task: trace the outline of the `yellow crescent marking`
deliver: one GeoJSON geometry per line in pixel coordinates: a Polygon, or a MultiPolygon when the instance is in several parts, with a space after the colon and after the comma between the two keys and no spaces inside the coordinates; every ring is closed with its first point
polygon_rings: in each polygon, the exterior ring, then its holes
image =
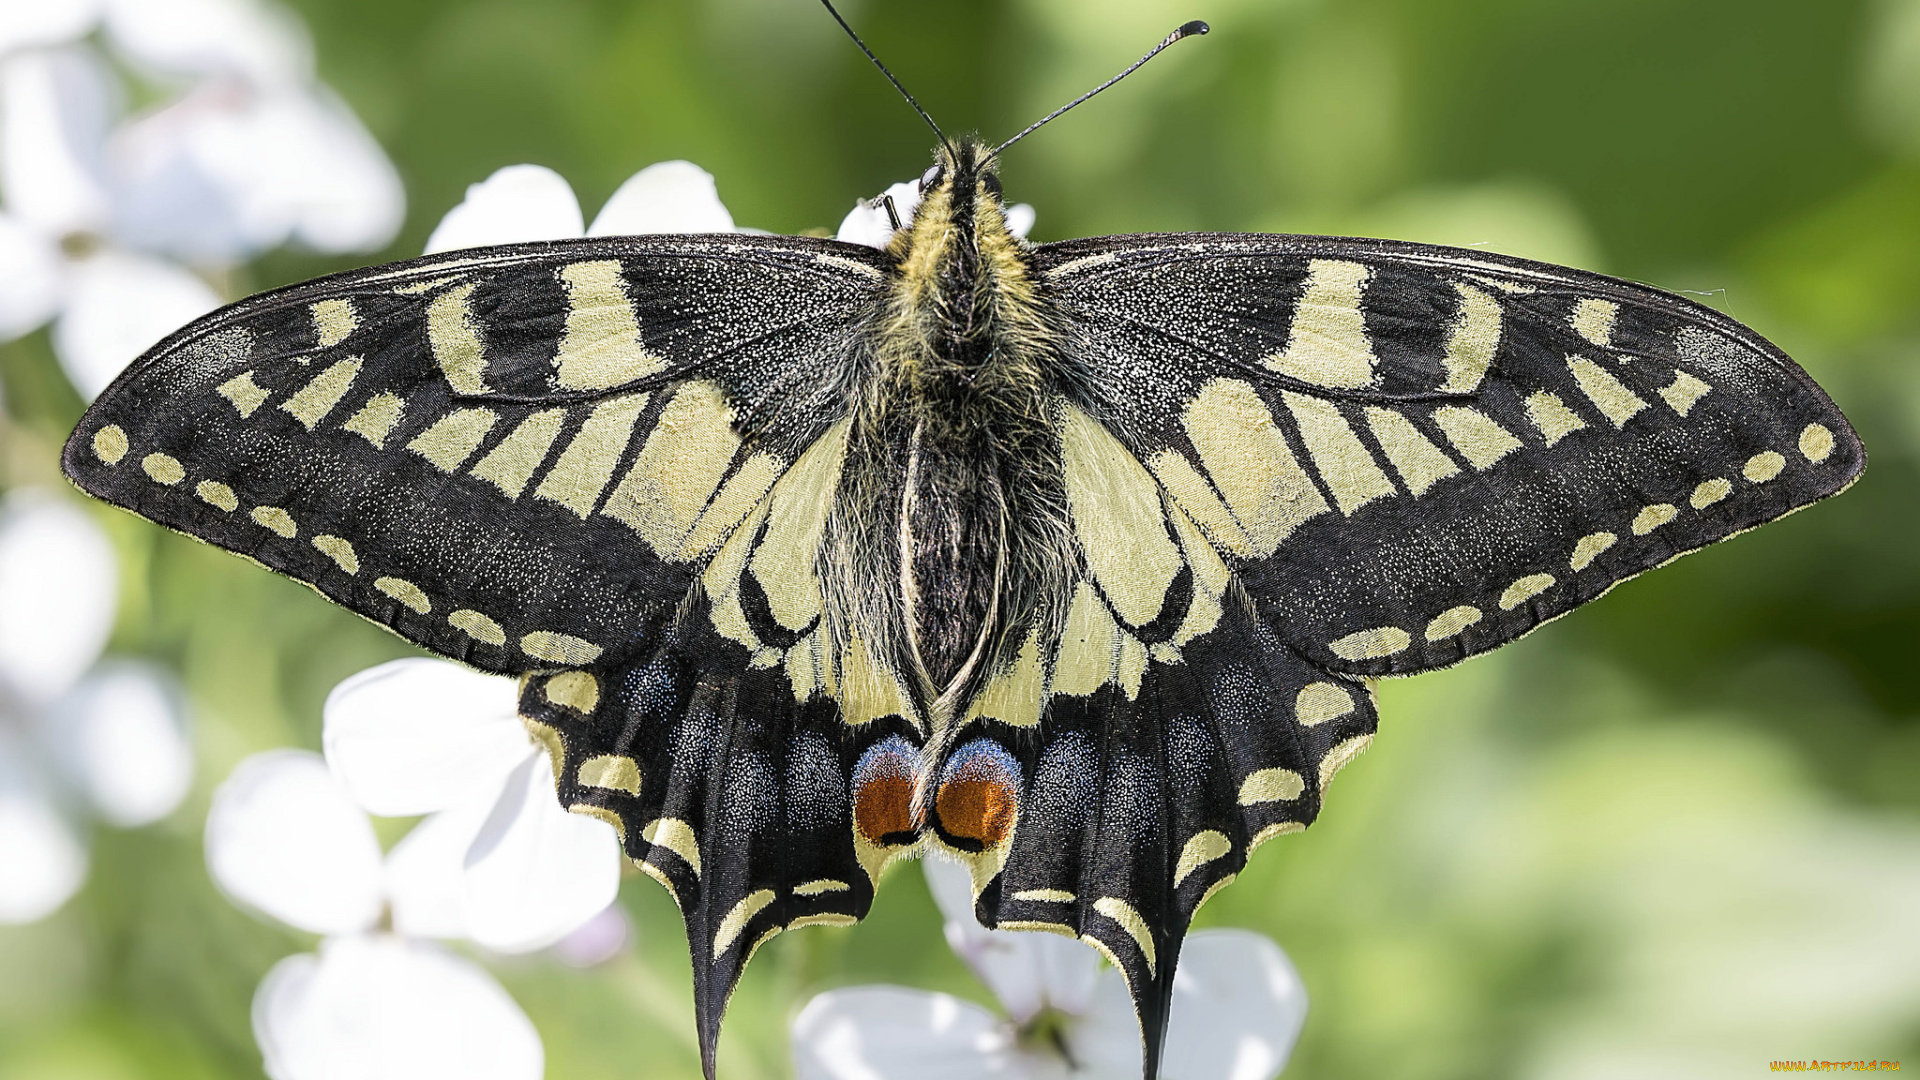
{"type": "Polygon", "coordinates": [[[775,892],[763,888],[752,893],[737,903],[721,920],[713,940],[711,955],[717,957],[725,953],[737,939],[751,919],[775,900],[775,892]]]}
{"type": "Polygon", "coordinates": [[[226,512],[231,512],[237,509],[239,504],[237,496],[230,487],[220,482],[208,480],[200,482],[195,488],[195,492],[201,500],[226,512]]]}
{"type": "Polygon", "coordinates": [[[1689,503],[1696,510],[1703,509],[1724,499],[1730,495],[1732,490],[1731,482],[1724,478],[1715,478],[1699,484],[1689,496],[1689,503]]]}
{"type": "Polygon", "coordinates": [[[311,542],[313,546],[333,560],[342,570],[350,575],[358,574],[359,564],[356,553],[350,542],[342,538],[326,534],[314,536],[311,542]]]}
{"type": "Polygon", "coordinates": [[[1424,636],[1430,642],[1443,640],[1454,636],[1480,621],[1483,616],[1480,610],[1473,606],[1463,605],[1447,610],[1430,622],[1424,636]]]}
{"type": "Polygon", "coordinates": [[[476,640],[497,647],[505,646],[506,638],[503,628],[495,621],[482,613],[468,609],[459,609],[449,614],[448,623],[476,640]]]}
{"type": "Polygon", "coordinates": [[[286,510],[276,507],[263,506],[254,508],[250,516],[255,522],[286,539],[293,539],[297,534],[297,526],[293,518],[286,510]]]}
{"type": "Polygon", "coordinates": [[[589,715],[596,710],[599,699],[599,690],[597,678],[587,672],[574,671],[560,673],[549,678],[544,685],[544,692],[548,702],[589,715]]]}
{"type": "Polygon", "coordinates": [[[641,838],[651,845],[671,851],[685,861],[696,877],[701,873],[701,865],[697,839],[690,825],[683,820],[675,818],[660,818],[649,823],[641,829],[641,838]]]}
{"type": "Polygon", "coordinates": [[[1635,536],[1643,536],[1673,520],[1677,514],[1677,508],[1670,504],[1655,504],[1642,508],[1631,522],[1630,529],[1635,536]]]}
{"type": "Polygon", "coordinates": [[[522,636],[520,643],[521,650],[531,657],[567,666],[580,666],[591,662],[599,657],[603,651],[601,647],[574,636],[550,631],[534,631],[522,636]]]}
{"type": "Polygon", "coordinates": [[[1264,768],[1249,774],[1242,784],[1238,796],[1238,801],[1243,807],[1278,801],[1290,801],[1299,797],[1305,786],[1304,778],[1297,772],[1282,768],[1264,768]]]}
{"type": "Polygon", "coordinates": [[[1584,570],[1588,566],[1601,554],[1613,546],[1617,541],[1616,535],[1610,532],[1596,532],[1583,537],[1577,542],[1569,563],[1570,567],[1576,571],[1584,570]]]}
{"type": "Polygon", "coordinates": [[[1226,836],[1216,830],[1205,830],[1192,836],[1184,846],[1177,862],[1174,874],[1173,886],[1176,890],[1186,878],[1205,865],[1226,855],[1231,851],[1231,845],[1226,836]]]}
{"type": "Polygon", "coordinates": [[[1542,573],[1523,577],[1511,583],[1498,600],[1502,610],[1511,611],[1527,600],[1542,593],[1557,583],[1553,575],[1542,573]]]}
{"type": "Polygon", "coordinates": [[[392,598],[418,614],[427,614],[431,609],[430,601],[424,592],[416,585],[403,579],[392,577],[380,577],[373,582],[376,590],[392,598]]]}
{"type": "Polygon", "coordinates": [[[1125,901],[1114,897],[1102,897],[1094,902],[1094,910],[1117,923],[1132,937],[1143,956],[1150,976],[1156,968],[1156,955],[1153,937],[1150,929],[1137,910],[1125,901]]]}
{"type": "Polygon", "coordinates": [[[629,757],[617,755],[598,755],[582,762],[576,773],[578,783],[585,786],[625,792],[638,797],[641,787],[641,775],[636,761],[629,757]]]}
{"type": "Polygon", "coordinates": [[[1388,626],[1368,629],[1351,634],[1330,643],[1329,648],[1335,655],[1350,661],[1379,658],[1393,655],[1407,648],[1411,640],[1407,632],[1397,627],[1388,626]]]}

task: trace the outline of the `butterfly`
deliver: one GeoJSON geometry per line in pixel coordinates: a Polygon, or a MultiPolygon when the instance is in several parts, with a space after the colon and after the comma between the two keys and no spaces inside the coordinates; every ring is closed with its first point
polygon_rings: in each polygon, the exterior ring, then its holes
{"type": "Polygon", "coordinates": [[[884,251],[827,239],[741,234],[594,238],[447,252],[256,295],[192,323],[145,353],[89,408],[64,449],[64,471],[86,492],[288,575],[434,653],[521,680],[521,716],[549,754],[561,803],[612,825],[631,859],[672,893],[689,932],[703,1062],[710,1076],[725,1003],[754,950],[784,929],[859,921],[889,863],[934,850],[967,865],[983,924],[1066,934],[1098,947],[1125,976],[1140,1017],[1147,1074],[1156,1070],[1181,940],[1195,913],[1266,841],[1310,826],[1334,777],[1374,738],[1376,679],[1440,668],[1507,643],[1639,573],[1841,491],[1862,473],[1864,448],[1830,398],[1781,350],[1723,314],[1655,288],[1490,253],[1380,240],[1224,233],[1119,235],[1030,246],[1008,230],[995,147],[943,137],[916,207],[884,251]]]}

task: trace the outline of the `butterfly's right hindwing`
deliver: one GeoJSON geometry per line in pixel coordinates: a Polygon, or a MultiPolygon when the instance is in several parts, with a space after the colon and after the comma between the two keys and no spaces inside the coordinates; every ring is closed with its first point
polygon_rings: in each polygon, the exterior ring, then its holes
{"type": "Polygon", "coordinates": [[[881,274],[860,248],[800,239],[716,236],[590,240],[459,252],[348,274],[252,298],[197,321],[138,360],[88,411],[65,450],[66,473],[86,491],[311,584],[325,595],[437,652],[499,673],[576,666],[647,650],[715,552],[842,408],[855,327],[869,308],[881,274]]]}

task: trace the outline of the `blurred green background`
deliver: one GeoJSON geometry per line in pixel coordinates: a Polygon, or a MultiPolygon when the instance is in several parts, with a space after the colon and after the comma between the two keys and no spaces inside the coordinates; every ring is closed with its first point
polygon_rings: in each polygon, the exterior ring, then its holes
{"type": "MultiPolygon", "coordinates": [[[[1270,933],[1302,968],[1313,1008],[1287,1076],[1333,1080],[1752,1076],[1780,1058],[1920,1059],[1920,484],[1920,2],[1819,0],[846,0],[845,13],[946,127],[1002,137],[1119,68],[1180,21],[1203,16],[1215,27],[1008,156],[1006,191],[1038,208],[1037,241],[1105,232],[1199,229],[1341,232],[1484,246],[1686,290],[1757,328],[1797,357],[1849,412],[1873,454],[1866,479],[1844,497],[1643,578],[1493,658],[1382,688],[1382,736],[1342,780],[1317,828],[1272,844],[1200,920],[1270,933]]],[[[575,184],[589,218],[623,178],[652,161],[687,157],[712,172],[738,223],[786,232],[835,226],[854,200],[925,168],[930,135],[809,0],[293,0],[316,39],[321,75],[351,103],[403,170],[411,205],[406,231],[382,259],[411,256],[468,184],[517,161],[551,165],[575,184]]],[[[97,835],[94,872],[82,894],[47,922],[0,930],[0,1080],[258,1076],[247,1008],[257,980],[277,958],[313,943],[233,909],[209,884],[199,847],[209,791],[241,757],[275,745],[318,746],[320,701],[340,677],[408,650],[396,639],[243,561],[102,509],[123,557],[124,593],[114,648],[177,665],[194,703],[201,776],[187,805],[158,827],[97,835]]],[[[683,940],[671,902],[637,875],[623,889],[638,943],[623,959],[582,973],[536,957],[491,965],[542,1031],[554,1080],[697,1076],[683,940]]],[[[724,1076],[785,1076],[787,1020],[812,991],[886,980],[990,1000],[947,949],[919,872],[891,875],[867,925],[784,935],[762,951],[736,999],[722,1052],[724,1076]]],[[[80,412],[40,333],[0,350],[7,406],[5,483],[52,482],[56,447],[80,412]]],[[[353,264],[280,252],[226,285],[233,296],[353,264]]]]}

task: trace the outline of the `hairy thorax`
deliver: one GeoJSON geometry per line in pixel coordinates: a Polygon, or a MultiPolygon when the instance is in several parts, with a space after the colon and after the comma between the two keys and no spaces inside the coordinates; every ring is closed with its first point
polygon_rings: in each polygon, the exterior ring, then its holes
{"type": "Polygon", "coordinates": [[[1034,305],[1034,277],[1020,243],[1008,232],[998,198],[963,168],[958,179],[932,189],[894,249],[900,260],[888,299],[869,391],[855,419],[849,454],[850,495],[839,512],[872,542],[842,549],[869,553],[849,600],[862,638],[885,641],[901,670],[915,672],[922,701],[936,714],[950,714],[979,684],[1007,647],[1046,616],[1067,545],[1057,439],[1049,421],[1057,353],[1034,305]]]}

